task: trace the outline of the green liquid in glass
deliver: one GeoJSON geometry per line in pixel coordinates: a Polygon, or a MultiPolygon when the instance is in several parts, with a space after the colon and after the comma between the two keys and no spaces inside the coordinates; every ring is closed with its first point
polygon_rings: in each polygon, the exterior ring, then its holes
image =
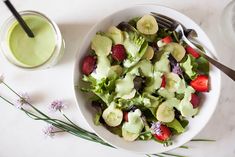
{"type": "Polygon", "coordinates": [[[18,62],[27,67],[34,67],[39,66],[45,63],[52,55],[54,51],[56,43],[56,35],[54,30],[50,23],[45,19],[42,17],[34,15],[24,15],[23,18],[34,34],[36,36],[33,38],[28,37],[17,21],[14,22],[10,28],[8,34],[8,44],[12,54],[18,62]]]}

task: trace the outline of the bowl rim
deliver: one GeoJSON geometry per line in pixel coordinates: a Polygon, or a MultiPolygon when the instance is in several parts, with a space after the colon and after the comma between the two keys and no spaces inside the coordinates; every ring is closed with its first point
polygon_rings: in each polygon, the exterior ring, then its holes
{"type": "MultiPolygon", "coordinates": [[[[174,8],[169,7],[169,6],[157,4],[155,3],[141,3],[143,4],[138,4],[130,5],[121,9],[116,10],[110,14],[109,14],[94,24],[86,34],[81,43],[81,45],[79,49],[78,49],[76,53],[75,58],[76,59],[74,63],[73,78],[74,96],[76,101],[76,105],[79,111],[86,123],[89,128],[98,136],[103,140],[109,144],[121,150],[142,154],[146,154],[146,152],[140,151],[135,151],[123,148],[115,145],[101,136],[100,134],[96,132],[86,119],[79,106],[79,103],[77,99],[77,93],[76,91],[77,89],[75,85],[77,84],[77,81],[75,77],[77,63],[79,52],[81,51],[86,40],[94,29],[103,21],[120,12],[140,6],[145,7],[153,7],[153,6],[165,8],[179,13],[180,14],[191,21],[195,26],[199,27],[204,34],[205,34],[208,39],[208,40],[211,45],[212,53],[214,56],[211,57],[218,57],[218,53],[217,53],[213,44],[206,32],[192,19],[180,11],[174,8]]],[[[186,143],[190,141],[193,137],[197,136],[205,127],[211,119],[214,114],[217,107],[219,101],[219,97],[221,94],[221,71],[218,71],[217,77],[219,82],[217,82],[218,97],[216,99],[213,109],[210,113],[210,114],[207,119],[197,132],[192,136],[192,138],[189,138],[179,145],[177,146],[175,146],[169,149],[168,147],[163,151],[160,153],[169,151],[179,147],[186,143]]],[[[150,152],[153,153],[155,152],[150,152]]]]}

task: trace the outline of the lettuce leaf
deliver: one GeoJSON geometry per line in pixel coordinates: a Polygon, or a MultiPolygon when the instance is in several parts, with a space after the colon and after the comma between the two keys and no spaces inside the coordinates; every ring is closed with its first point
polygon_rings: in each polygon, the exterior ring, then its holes
{"type": "Polygon", "coordinates": [[[198,66],[196,62],[195,63],[195,59],[190,55],[187,55],[187,57],[186,61],[185,61],[182,63],[180,65],[183,70],[187,75],[190,79],[192,79],[196,78],[197,74],[195,70],[197,67],[198,66]]]}
{"type": "Polygon", "coordinates": [[[209,73],[209,64],[208,60],[207,60],[203,57],[202,56],[197,59],[196,60],[196,61],[198,65],[197,69],[200,73],[208,75],[209,73]]]}
{"type": "Polygon", "coordinates": [[[84,75],[82,79],[84,81],[90,84],[88,88],[84,87],[80,89],[83,91],[88,91],[93,93],[102,99],[102,101],[106,103],[108,105],[113,100],[114,96],[115,84],[117,77],[114,77],[104,78],[98,81],[94,78],[91,76],[86,76],[84,75]]]}
{"type": "Polygon", "coordinates": [[[101,125],[100,121],[101,115],[102,117],[102,112],[97,112],[94,117],[93,119],[94,123],[94,124],[98,126],[99,125],[101,125]]]}
{"type": "Polygon", "coordinates": [[[148,43],[143,36],[140,35],[136,32],[130,32],[126,33],[126,37],[127,36],[124,42],[124,46],[127,52],[128,56],[126,60],[124,62],[124,67],[130,68],[129,67],[133,66],[138,63],[139,60],[141,59],[145,52],[148,46],[148,43]]]}
{"type": "Polygon", "coordinates": [[[177,119],[174,119],[172,122],[168,123],[166,123],[166,126],[170,127],[168,128],[172,128],[178,133],[183,133],[185,130],[183,126],[181,124],[177,119]]]}

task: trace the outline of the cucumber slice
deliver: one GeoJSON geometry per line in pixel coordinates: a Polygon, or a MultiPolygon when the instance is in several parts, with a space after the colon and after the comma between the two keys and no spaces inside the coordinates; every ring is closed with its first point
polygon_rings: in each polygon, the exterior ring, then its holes
{"type": "Polygon", "coordinates": [[[171,122],[174,120],[175,115],[173,107],[165,101],[165,102],[162,103],[158,108],[156,113],[156,117],[159,121],[164,122],[166,123],[171,122]]]}
{"type": "Polygon", "coordinates": [[[123,118],[123,114],[122,110],[118,109],[115,104],[111,104],[108,108],[105,109],[102,115],[103,118],[106,124],[112,127],[113,127],[117,126],[121,124],[123,118]]]}
{"type": "Polygon", "coordinates": [[[157,33],[158,29],[158,25],[156,20],[153,16],[149,15],[144,15],[137,23],[137,30],[144,34],[148,35],[152,35],[157,33]]]}
{"type": "Polygon", "coordinates": [[[179,88],[181,84],[181,79],[177,74],[170,72],[172,73],[169,73],[165,75],[166,79],[166,84],[165,88],[170,92],[176,92],[179,88]]]}
{"type": "Polygon", "coordinates": [[[123,44],[124,39],[122,31],[117,28],[118,27],[112,26],[108,29],[108,31],[107,35],[113,40],[115,45],[118,44],[123,44]]]}
{"type": "Polygon", "coordinates": [[[129,141],[133,141],[138,138],[139,134],[137,133],[133,133],[129,132],[126,130],[122,128],[122,135],[124,139],[124,140],[129,141]]]}
{"type": "Polygon", "coordinates": [[[165,48],[165,51],[171,52],[172,56],[176,59],[177,62],[180,62],[183,58],[185,56],[186,52],[183,46],[177,43],[173,42],[172,42],[168,44],[167,44],[165,48]]]}
{"type": "Polygon", "coordinates": [[[154,51],[152,47],[150,46],[149,45],[145,53],[142,58],[144,59],[151,60],[152,59],[154,55],[154,51]]]}

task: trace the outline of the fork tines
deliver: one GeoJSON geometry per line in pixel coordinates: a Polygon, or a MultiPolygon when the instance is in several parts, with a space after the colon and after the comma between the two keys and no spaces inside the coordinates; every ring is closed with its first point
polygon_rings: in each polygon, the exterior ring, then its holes
{"type": "Polygon", "coordinates": [[[166,16],[158,13],[152,12],[151,13],[156,19],[160,27],[165,28],[169,28],[174,29],[174,28],[178,23],[178,22],[169,17],[166,16]]]}

